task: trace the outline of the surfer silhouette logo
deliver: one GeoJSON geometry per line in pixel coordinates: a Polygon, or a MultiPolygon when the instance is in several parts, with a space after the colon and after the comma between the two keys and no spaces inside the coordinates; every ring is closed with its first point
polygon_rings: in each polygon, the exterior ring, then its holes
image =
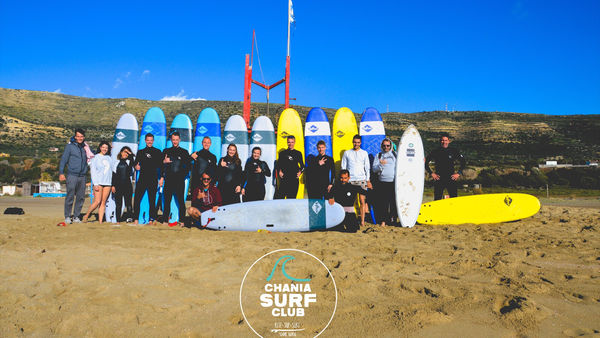
{"type": "Polygon", "coordinates": [[[266,280],[267,282],[271,281],[278,267],[280,262],[281,262],[281,267],[280,269],[283,275],[288,279],[292,281],[299,282],[308,282],[312,280],[309,278],[303,279],[292,277],[288,275],[285,269],[285,265],[288,261],[296,259],[295,258],[295,257],[290,255],[286,255],[281,257],[277,260],[270,273],[266,280]]]}
{"type": "Polygon", "coordinates": [[[318,201],[314,201],[316,202],[312,205],[312,209],[315,214],[318,214],[322,209],[322,207],[318,201]]]}

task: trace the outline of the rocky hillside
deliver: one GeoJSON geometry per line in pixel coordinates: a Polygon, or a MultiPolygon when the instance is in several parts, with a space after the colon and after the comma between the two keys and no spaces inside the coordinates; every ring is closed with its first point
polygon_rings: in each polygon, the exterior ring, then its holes
{"type": "MultiPolygon", "coordinates": [[[[448,132],[455,138],[455,143],[467,156],[471,165],[487,166],[492,165],[518,165],[542,160],[551,157],[562,158],[567,162],[578,162],[599,159],[600,149],[598,133],[600,129],[600,115],[580,115],[558,116],[496,112],[447,112],[435,111],[433,112],[409,113],[392,112],[383,115],[387,132],[395,142],[399,139],[403,130],[410,123],[415,124],[424,138],[427,151],[436,145],[436,140],[440,132],[448,132]]],[[[62,149],[75,127],[83,127],[87,132],[87,138],[93,144],[102,139],[111,139],[115,124],[123,113],[133,113],[141,123],[144,114],[150,107],[158,106],[166,113],[168,124],[178,113],[187,113],[194,121],[204,107],[214,107],[224,121],[233,114],[241,114],[243,102],[225,101],[151,101],[132,98],[112,99],[93,99],[46,92],[6,89],[0,88],[0,152],[16,155],[57,155],[48,151],[53,147],[62,149]]],[[[260,115],[269,115],[275,123],[284,106],[271,103],[268,114],[266,104],[255,103],[252,109],[252,120],[260,115]]],[[[294,106],[301,116],[305,117],[311,107],[294,106]]],[[[335,108],[324,108],[332,120],[335,108]]],[[[356,114],[358,121],[361,114],[356,114]]]]}

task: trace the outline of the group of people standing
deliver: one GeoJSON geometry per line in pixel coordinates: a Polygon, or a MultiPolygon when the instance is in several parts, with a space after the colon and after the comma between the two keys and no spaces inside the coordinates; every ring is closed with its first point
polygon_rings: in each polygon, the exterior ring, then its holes
{"type": "MultiPolygon", "coordinates": [[[[137,223],[142,198],[146,193],[150,202],[149,215],[151,224],[158,221],[158,207],[155,203],[158,186],[163,188],[164,202],[162,223],[167,223],[171,212],[171,201],[174,196],[178,204],[179,222],[171,225],[181,225],[186,213],[194,220],[199,221],[202,212],[209,210],[215,211],[219,206],[247,201],[263,200],[265,196],[265,182],[272,174],[280,180],[274,195],[274,199],[297,198],[300,176],[305,172],[305,182],[309,199],[324,199],[341,204],[346,212],[346,219],[334,230],[355,232],[360,228],[354,206],[358,198],[359,204],[360,225],[364,225],[369,202],[373,204],[377,223],[384,225],[393,223],[396,219],[394,182],[397,155],[393,149],[392,140],[386,137],[381,144],[381,151],[371,159],[366,151],[361,148],[361,136],[355,135],[353,139],[353,148],[344,152],[337,182],[334,159],[327,155],[326,143],[322,140],[317,143],[318,155],[309,157],[306,166],[301,152],[295,149],[295,136],[288,136],[287,141],[288,148],[281,151],[272,173],[268,164],[261,160],[261,147],[254,147],[250,156],[243,167],[235,144],[228,144],[226,155],[219,159],[209,151],[212,139],[205,137],[202,142],[202,149],[191,154],[179,146],[180,136],[177,131],[170,135],[172,146],[162,152],[153,146],[154,138],[152,134],[145,134],[145,148],[141,149],[134,155],[129,147],[123,147],[114,161],[110,157],[110,145],[106,141],[101,142],[95,156],[86,144],[84,131],[78,128],[70,144],[66,147],[59,166],[60,180],[67,182],[67,193],[64,212],[66,223],[81,222],[79,218],[85,196],[85,177],[89,165],[95,199],[82,219],[85,223],[93,211],[98,209],[98,220],[102,222],[108,197],[112,191],[115,198],[117,222],[121,222],[122,200],[125,200],[127,220],[137,223]],[[191,207],[185,208],[185,180],[191,170],[191,207]],[[138,172],[133,206],[131,202],[133,193],[132,182],[136,171],[138,172]]],[[[445,188],[452,198],[457,195],[456,181],[462,173],[465,164],[464,157],[454,148],[449,148],[450,140],[448,134],[440,136],[440,147],[430,153],[424,166],[435,181],[435,199],[440,199],[445,188]],[[431,159],[437,165],[434,173],[429,165],[431,159]],[[461,168],[456,173],[454,167],[458,159],[461,168]]]]}

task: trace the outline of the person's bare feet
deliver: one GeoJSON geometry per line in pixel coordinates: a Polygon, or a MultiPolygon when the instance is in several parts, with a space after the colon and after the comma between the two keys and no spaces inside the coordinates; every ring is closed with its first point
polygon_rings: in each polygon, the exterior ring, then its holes
{"type": "Polygon", "coordinates": [[[82,220],[83,223],[87,223],[88,221],[89,216],[88,215],[84,215],[83,219],[82,220]]]}

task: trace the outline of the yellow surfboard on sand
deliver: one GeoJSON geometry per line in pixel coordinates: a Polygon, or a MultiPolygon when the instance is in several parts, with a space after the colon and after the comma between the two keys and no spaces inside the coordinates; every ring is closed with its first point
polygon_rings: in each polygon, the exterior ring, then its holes
{"type": "Polygon", "coordinates": [[[471,223],[475,224],[508,222],[523,219],[535,215],[539,210],[541,206],[540,201],[534,196],[526,194],[516,193],[487,194],[459,197],[440,200],[422,204],[417,222],[422,224],[445,225],[471,223]]]}
{"type": "MultiPolygon", "coordinates": [[[[287,137],[291,135],[295,136],[295,145],[294,149],[300,151],[304,160],[305,156],[304,145],[303,126],[300,117],[296,110],[287,107],[281,114],[279,118],[277,130],[277,160],[280,152],[288,148],[287,143],[287,137]]],[[[303,173],[300,177],[298,192],[296,199],[300,199],[304,198],[304,177],[303,173]]]]}
{"type": "MultiPolygon", "coordinates": [[[[353,144],[352,141],[354,136],[358,134],[358,128],[355,116],[351,110],[345,106],[337,110],[333,120],[332,129],[332,148],[334,163],[335,161],[336,172],[338,176],[341,169],[341,160],[345,151],[353,148],[353,144]]],[[[357,217],[360,215],[358,205],[358,197],[354,206],[357,217]]]]}

